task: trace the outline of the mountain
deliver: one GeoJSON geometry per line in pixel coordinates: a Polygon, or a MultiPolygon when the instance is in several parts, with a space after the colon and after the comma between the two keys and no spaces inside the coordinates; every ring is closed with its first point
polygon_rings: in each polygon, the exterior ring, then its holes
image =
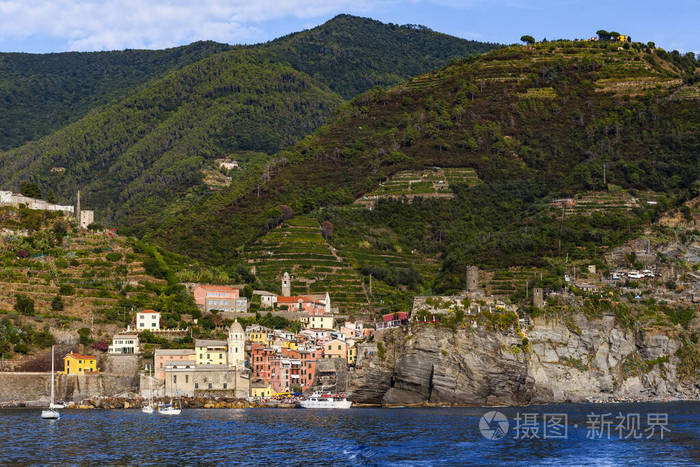
{"type": "Polygon", "coordinates": [[[42,137],[80,118],[93,109],[122,98],[138,86],[166,72],[189,64],[232,47],[214,42],[197,42],[190,45],[162,50],[132,50],[82,53],[76,52],[41,54],[15,53],[0,53],[0,114],[4,115],[0,123],[0,150],[5,150],[42,137]]]}
{"type": "Polygon", "coordinates": [[[89,205],[97,210],[102,219],[127,227],[163,215],[182,204],[197,203],[204,197],[215,197],[218,190],[230,184],[236,187],[241,173],[221,173],[215,159],[228,158],[242,159],[243,172],[263,167],[269,156],[312,132],[331,116],[342,101],[341,95],[347,96],[381,83],[392,83],[443,64],[450,59],[488,50],[496,46],[449,37],[423,28],[389,25],[350,16],[340,16],[312,30],[300,32],[260,46],[237,47],[168,72],[133,90],[120,101],[95,109],[79,120],[41,139],[0,154],[0,184],[16,188],[22,180],[31,179],[39,184],[46,193],[54,192],[58,199],[68,203],[80,187],[89,205]]]}
{"type": "MultiPolygon", "coordinates": [[[[140,231],[161,244],[212,262],[255,261],[247,251],[268,235],[279,236],[290,215],[310,214],[334,227],[329,242],[339,255],[365,274],[381,275],[398,286],[422,284],[425,292],[461,290],[467,265],[473,264],[502,273],[488,279],[488,290],[517,290],[527,277],[561,268],[566,260],[601,264],[601,254],[639,233],[662,213],[696,194],[700,165],[700,89],[696,59],[635,43],[623,47],[607,42],[561,41],[536,44],[533,48],[513,46],[464,60],[387,90],[372,89],[344,105],[335,119],[269,162],[265,173],[259,172],[215,197],[178,213],[167,222],[148,225],[140,231]],[[373,210],[362,208],[363,196],[382,192],[396,195],[381,196],[373,210]],[[437,274],[416,278],[414,274],[432,261],[439,264],[437,274]],[[410,253],[408,259],[372,264],[370,258],[410,253]],[[450,184],[440,189],[443,175],[450,184]]],[[[561,280],[561,274],[553,274],[551,280],[561,280]]]]}

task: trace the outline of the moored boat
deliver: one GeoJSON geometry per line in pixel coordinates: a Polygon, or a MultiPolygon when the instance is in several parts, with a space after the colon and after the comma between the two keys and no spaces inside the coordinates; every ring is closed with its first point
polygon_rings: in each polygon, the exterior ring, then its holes
{"type": "Polygon", "coordinates": [[[340,395],[327,393],[314,392],[309,398],[301,400],[299,403],[302,408],[340,409],[346,409],[352,407],[352,401],[348,401],[344,395],[340,395]]]}
{"type": "Polygon", "coordinates": [[[41,412],[41,419],[50,419],[55,420],[60,418],[60,413],[56,409],[58,404],[55,403],[55,395],[54,372],[54,346],[52,346],[51,360],[51,391],[50,402],[49,407],[41,412]]]}

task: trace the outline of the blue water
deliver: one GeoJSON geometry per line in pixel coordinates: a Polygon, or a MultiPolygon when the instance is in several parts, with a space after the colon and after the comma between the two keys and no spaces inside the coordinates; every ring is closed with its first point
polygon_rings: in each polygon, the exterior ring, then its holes
{"type": "Polygon", "coordinates": [[[181,416],[169,417],[143,414],[137,410],[99,411],[63,410],[59,421],[43,421],[36,410],[0,410],[0,464],[34,464],[189,465],[196,464],[381,465],[621,465],[679,465],[700,464],[700,402],[658,404],[612,404],[608,405],[576,404],[499,409],[509,421],[509,430],[501,440],[485,439],[479,428],[480,417],[494,408],[432,408],[324,410],[276,409],[184,410],[181,416]],[[598,439],[586,439],[593,433],[587,423],[591,417],[606,414],[640,414],[641,428],[645,427],[648,413],[667,414],[663,440],[657,432],[651,439],[620,439],[615,431],[598,439]],[[515,416],[528,412],[540,414],[567,413],[567,439],[543,439],[541,423],[534,439],[516,439],[515,416]]]}

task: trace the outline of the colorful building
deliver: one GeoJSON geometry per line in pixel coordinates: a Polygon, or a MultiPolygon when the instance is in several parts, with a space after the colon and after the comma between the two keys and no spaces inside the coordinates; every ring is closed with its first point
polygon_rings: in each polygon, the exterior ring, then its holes
{"type": "Polygon", "coordinates": [[[197,339],[195,342],[196,364],[199,365],[227,365],[227,341],[219,340],[215,340],[197,339]]]}
{"type": "Polygon", "coordinates": [[[262,379],[258,378],[251,381],[250,386],[250,396],[256,398],[262,399],[271,397],[273,393],[272,388],[268,382],[262,379]]]}
{"type": "Polygon", "coordinates": [[[309,314],[307,315],[302,315],[300,320],[304,325],[306,329],[335,329],[335,317],[331,314],[321,314],[319,315],[309,314]]]}
{"type": "Polygon", "coordinates": [[[251,345],[251,350],[250,367],[254,377],[257,377],[269,382],[271,378],[271,361],[275,353],[273,349],[259,342],[253,342],[251,345]]]}
{"type": "Polygon", "coordinates": [[[185,362],[185,365],[189,364],[194,365],[196,358],[196,353],[194,349],[156,349],[154,353],[154,376],[161,380],[165,380],[165,369],[168,362],[185,362]]]}
{"type": "Polygon", "coordinates": [[[64,357],[64,369],[63,373],[67,375],[72,374],[82,374],[97,373],[97,357],[93,355],[83,355],[71,352],[64,357]]]}
{"type": "Polygon", "coordinates": [[[351,366],[355,366],[357,359],[357,346],[356,346],[354,341],[349,341],[347,347],[347,364],[351,366]]]}
{"type": "Polygon", "coordinates": [[[247,305],[246,300],[244,309],[240,309],[243,305],[244,301],[239,301],[239,289],[224,286],[201,284],[195,287],[193,293],[195,302],[201,310],[208,312],[215,310],[229,312],[246,311],[247,305]]]}
{"type": "Polygon", "coordinates": [[[325,359],[338,358],[345,360],[347,360],[348,350],[347,352],[348,347],[347,343],[338,339],[334,339],[326,343],[323,348],[324,357],[325,359]]]}

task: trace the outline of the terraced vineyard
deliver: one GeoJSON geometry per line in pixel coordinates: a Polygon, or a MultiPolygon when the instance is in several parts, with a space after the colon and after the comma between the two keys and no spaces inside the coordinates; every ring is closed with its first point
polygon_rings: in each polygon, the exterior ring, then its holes
{"type": "Polygon", "coordinates": [[[534,268],[511,268],[506,270],[491,272],[481,272],[481,278],[480,285],[487,295],[491,295],[503,297],[507,297],[525,288],[527,282],[538,278],[541,270],[534,268]]]}
{"type": "Polygon", "coordinates": [[[248,250],[248,264],[255,267],[256,274],[266,287],[273,291],[280,291],[280,281],[284,272],[289,272],[292,277],[292,295],[329,293],[334,307],[338,306],[341,313],[359,311],[367,308],[367,297],[364,290],[361,276],[340,256],[332,250],[321,234],[320,227],[316,218],[309,216],[301,216],[289,220],[254,243],[248,250]]]}
{"type": "Polygon", "coordinates": [[[588,192],[576,194],[573,198],[555,200],[549,205],[555,209],[561,209],[563,204],[567,215],[570,214],[578,214],[589,215],[595,212],[603,212],[626,211],[637,208],[655,205],[657,202],[658,194],[650,191],[646,192],[638,193],[634,196],[627,192],[622,191],[616,192],[599,191],[597,192],[588,192]]]}
{"type": "Polygon", "coordinates": [[[378,199],[386,199],[406,197],[410,200],[416,197],[429,197],[454,198],[453,192],[450,187],[450,183],[461,183],[472,185],[481,183],[475,171],[470,168],[435,168],[421,171],[415,170],[407,170],[398,172],[387,181],[383,183],[373,191],[358,199],[355,203],[367,206],[373,206],[378,199]]]}

